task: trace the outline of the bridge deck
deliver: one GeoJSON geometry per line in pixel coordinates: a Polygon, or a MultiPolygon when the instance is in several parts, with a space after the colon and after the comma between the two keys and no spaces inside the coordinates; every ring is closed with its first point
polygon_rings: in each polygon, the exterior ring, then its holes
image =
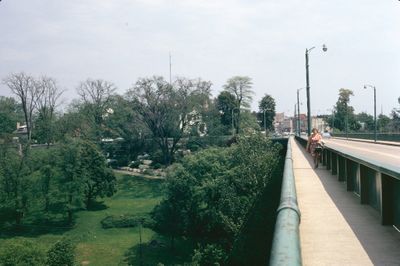
{"type": "Polygon", "coordinates": [[[359,199],[355,194],[346,191],[344,184],[337,181],[337,178],[332,176],[329,171],[322,168],[313,170],[311,156],[292,138],[292,151],[294,172],[299,205],[302,214],[300,227],[300,231],[303,265],[400,265],[400,234],[393,227],[380,225],[379,214],[371,206],[359,204],[359,199]]]}

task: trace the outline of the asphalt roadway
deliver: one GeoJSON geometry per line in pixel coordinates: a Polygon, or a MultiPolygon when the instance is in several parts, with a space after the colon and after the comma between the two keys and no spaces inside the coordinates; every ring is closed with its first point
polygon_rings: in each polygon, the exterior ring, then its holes
{"type": "Polygon", "coordinates": [[[334,149],[353,156],[363,160],[371,162],[375,164],[389,168],[396,171],[396,172],[400,173],[400,146],[395,146],[365,142],[354,141],[342,139],[329,138],[331,139],[323,139],[326,147],[334,149]]]}

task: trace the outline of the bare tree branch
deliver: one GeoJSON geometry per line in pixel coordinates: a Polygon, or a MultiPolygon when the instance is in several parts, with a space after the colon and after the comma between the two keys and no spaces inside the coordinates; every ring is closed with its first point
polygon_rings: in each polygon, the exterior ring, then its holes
{"type": "Polygon", "coordinates": [[[38,99],[42,96],[42,92],[35,86],[35,82],[34,78],[28,75],[23,72],[11,74],[3,80],[4,84],[5,84],[9,87],[11,91],[18,99],[21,103],[24,114],[27,130],[28,140],[31,140],[33,124],[33,117],[36,106],[38,99]]]}

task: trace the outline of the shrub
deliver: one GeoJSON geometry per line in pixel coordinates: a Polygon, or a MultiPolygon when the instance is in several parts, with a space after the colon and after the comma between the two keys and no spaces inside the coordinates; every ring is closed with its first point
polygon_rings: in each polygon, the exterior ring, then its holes
{"type": "Polygon", "coordinates": [[[46,265],[51,266],[57,266],[61,265],[66,266],[70,266],[74,265],[75,255],[75,246],[72,242],[72,241],[67,239],[63,239],[59,241],[58,241],[51,247],[47,253],[47,256],[46,265]]]}
{"type": "Polygon", "coordinates": [[[217,245],[213,244],[208,244],[204,247],[201,247],[197,249],[194,250],[194,254],[192,258],[192,265],[198,266],[209,265],[221,265],[226,260],[227,256],[224,250],[217,245]]]}
{"type": "Polygon", "coordinates": [[[23,266],[34,265],[45,265],[45,260],[46,256],[45,254],[45,250],[40,247],[36,244],[30,241],[17,239],[12,239],[14,240],[5,241],[0,248],[0,265],[8,266],[19,265],[23,266]]]}
{"type": "Polygon", "coordinates": [[[149,214],[136,215],[126,214],[125,214],[117,216],[115,215],[108,216],[104,218],[101,222],[102,226],[104,229],[113,228],[119,228],[134,227],[138,226],[141,222],[144,227],[152,228],[154,223],[152,219],[149,215],[149,214]]]}
{"type": "Polygon", "coordinates": [[[165,164],[163,154],[161,150],[158,150],[156,151],[151,154],[151,158],[150,159],[154,162],[152,163],[156,163],[165,164]]]}
{"type": "Polygon", "coordinates": [[[163,165],[162,164],[157,162],[155,164],[153,161],[152,165],[153,169],[158,169],[163,168],[163,165]]]}
{"type": "Polygon", "coordinates": [[[154,176],[154,170],[152,169],[144,169],[143,172],[143,174],[152,176],[153,174],[154,176]]]}

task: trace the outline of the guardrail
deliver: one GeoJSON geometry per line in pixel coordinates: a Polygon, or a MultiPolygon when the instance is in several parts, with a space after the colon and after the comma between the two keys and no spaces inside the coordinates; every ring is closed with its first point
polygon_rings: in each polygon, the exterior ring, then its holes
{"type": "Polygon", "coordinates": [[[302,265],[299,231],[300,217],[300,211],[298,207],[293,168],[291,142],[291,137],[288,141],[287,147],[282,184],[280,205],[277,210],[277,215],[270,259],[270,265],[274,266],[277,265],[302,265]]]}

